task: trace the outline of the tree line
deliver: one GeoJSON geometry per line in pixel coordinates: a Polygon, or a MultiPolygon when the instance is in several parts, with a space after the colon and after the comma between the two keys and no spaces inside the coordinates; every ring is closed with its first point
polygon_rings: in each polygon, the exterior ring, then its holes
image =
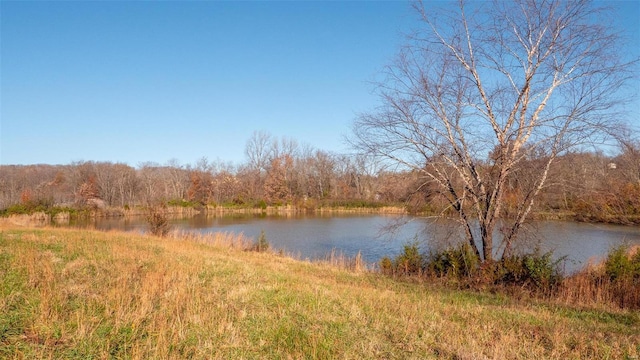
{"type": "Polygon", "coordinates": [[[0,209],[5,209],[13,204],[28,203],[40,203],[79,207],[91,205],[114,207],[127,207],[168,202],[196,205],[239,205],[252,206],[260,204],[272,205],[301,204],[307,202],[337,200],[341,201],[352,200],[391,202],[400,197],[379,186],[386,177],[398,175],[384,172],[373,159],[365,156],[336,154],[299,144],[294,140],[284,138],[278,139],[265,132],[255,132],[247,142],[245,151],[246,161],[239,165],[218,160],[211,161],[203,157],[194,164],[182,164],[175,159],[162,164],[149,162],[141,163],[134,167],[124,163],[85,161],[73,162],[67,165],[5,165],[0,168],[0,209]]]}
{"type": "MultiPolygon", "coordinates": [[[[275,137],[265,132],[255,132],[247,142],[245,149],[246,160],[239,165],[202,158],[194,164],[183,164],[173,159],[164,164],[142,163],[134,167],[124,163],[85,161],[74,162],[67,165],[5,165],[0,168],[0,211],[15,205],[38,205],[80,208],[126,208],[160,203],[187,206],[240,206],[249,207],[293,205],[301,209],[313,209],[319,206],[369,206],[392,205],[405,206],[410,213],[439,213],[446,203],[432,186],[421,186],[420,170],[395,170],[370,156],[337,154],[298,144],[295,140],[275,137]]],[[[614,156],[599,152],[579,152],[562,155],[554,164],[550,178],[534,209],[539,213],[573,212],[578,220],[622,222],[637,221],[640,214],[640,142],[634,139],[619,142],[619,150],[614,156]]],[[[518,206],[519,195],[528,177],[526,171],[536,166],[523,166],[508,179],[505,189],[504,211],[507,216],[518,206]]],[[[532,163],[541,159],[527,159],[532,163]]]]}

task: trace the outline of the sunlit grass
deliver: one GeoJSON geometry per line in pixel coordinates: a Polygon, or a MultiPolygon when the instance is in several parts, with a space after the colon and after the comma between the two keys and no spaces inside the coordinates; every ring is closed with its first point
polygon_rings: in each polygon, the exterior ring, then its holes
{"type": "Polygon", "coordinates": [[[198,358],[202,359],[255,358],[386,358],[528,359],[533,358],[637,358],[640,354],[640,313],[630,311],[581,309],[525,300],[514,300],[507,296],[451,290],[432,285],[398,281],[362,270],[362,264],[338,258],[337,264],[354,270],[344,270],[328,263],[308,263],[273,254],[243,251],[254,240],[231,234],[169,238],[165,239],[129,233],[106,233],[83,230],[57,229],[31,229],[0,227],[0,358],[198,358]]]}

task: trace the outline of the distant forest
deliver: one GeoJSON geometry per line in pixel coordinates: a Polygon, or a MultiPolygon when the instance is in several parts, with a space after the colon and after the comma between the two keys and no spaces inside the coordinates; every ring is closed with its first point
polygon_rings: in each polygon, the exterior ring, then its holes
{"type": "MultiPolygon", "coordinates": [[[[374,207],[388,205],[404,206],[411,213],[442,212],[446,207],[436,190],[416,172],[388,168],[382,163],[364,155],[340,155],[299,145],[294,140],[276,139],[265,133],[255,133],[245,147],[246,162],[238,165],[203,158],[195,164],[181,164],[173,159],[165,164],[143,163],[134,167],[122,163],[84,161],[63,165],[5,165],[0,167],[0,211],[5,214],[25,212],[50,207],[62,207],[92,210],[141,207],[160,204],[200,207],[211,206],[240,207],[257,207],[289,205],[308,211],[323,206],[374,207]]],[[[536,205],[536,214],[563,214],[577,220],[623,223],[640,223],[640,143],[622,143],[617,155],[607,155],[600,152],[567,153],[555,162],[551,177],[536,205]]],[[[509,216],[510,204],[518,199],[519,183],[527,178],[527,166],[523,166],[510,180],[506,191],[505,216],[509,216]]]]}

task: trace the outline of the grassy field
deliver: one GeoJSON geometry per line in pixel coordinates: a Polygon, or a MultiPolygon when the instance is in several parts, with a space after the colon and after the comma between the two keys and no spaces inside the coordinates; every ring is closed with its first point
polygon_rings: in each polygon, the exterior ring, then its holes
{"type": "Polygon", "coordinates": [[[330,265],[298,261],[274,254],[242,251],[248,240],[228,233],[197,239],[159,238],[128,233],[106,233],[86,230],[25,228],[3,225],[0,229],[0,358],[89,359],[123,358],[140,359],[335,359],[424,359],[433,358],[456,359],[638,359],[640,352],[640,312],[571,307],[530,300],[515,300],[504,295],[448,290],[438,286],[397,281],[374,273],[344,270],[330,265]]]}

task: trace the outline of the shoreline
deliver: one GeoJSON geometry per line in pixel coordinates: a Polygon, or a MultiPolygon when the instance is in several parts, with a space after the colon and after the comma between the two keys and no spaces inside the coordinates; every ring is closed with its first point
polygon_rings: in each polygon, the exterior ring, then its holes
{"type": "MultiPolygon", "coordinates": [[[[372,215],[395,215],[424,216],[432,217],[436,215],[427,212],[411,213],[404,207],[394,205],[374,207],[324,206],[316,208],[308,208],[291,205],[256,207],[241,207],[213,206],[199,207],[167,206],[164,213],[173,218],[198,216],[203,215],[208,216],[243,215],[262,215],[266,216],[285,215],[289,216],[302,214],[311,215],[351,214],[372,215]]],[[[5,216],[0,216],[18,225],[39,225],[55,224],[62,225],[70,223],[73,219],[88,219],[129,218],[143,216],[147,214],[147,209],[142,207],[129,208],[112,207],[100,209],[86,210],[62,209],[49,212],[40,211],[28,214],[13,214],[5,216]]],[[[640,216],[613,216],[586,214],[579,214],[567,211],[541,211],[532,214],[530,221],[563,221],[581,223],[603,224],[629,226],[640,226],[640,216]]]]}

